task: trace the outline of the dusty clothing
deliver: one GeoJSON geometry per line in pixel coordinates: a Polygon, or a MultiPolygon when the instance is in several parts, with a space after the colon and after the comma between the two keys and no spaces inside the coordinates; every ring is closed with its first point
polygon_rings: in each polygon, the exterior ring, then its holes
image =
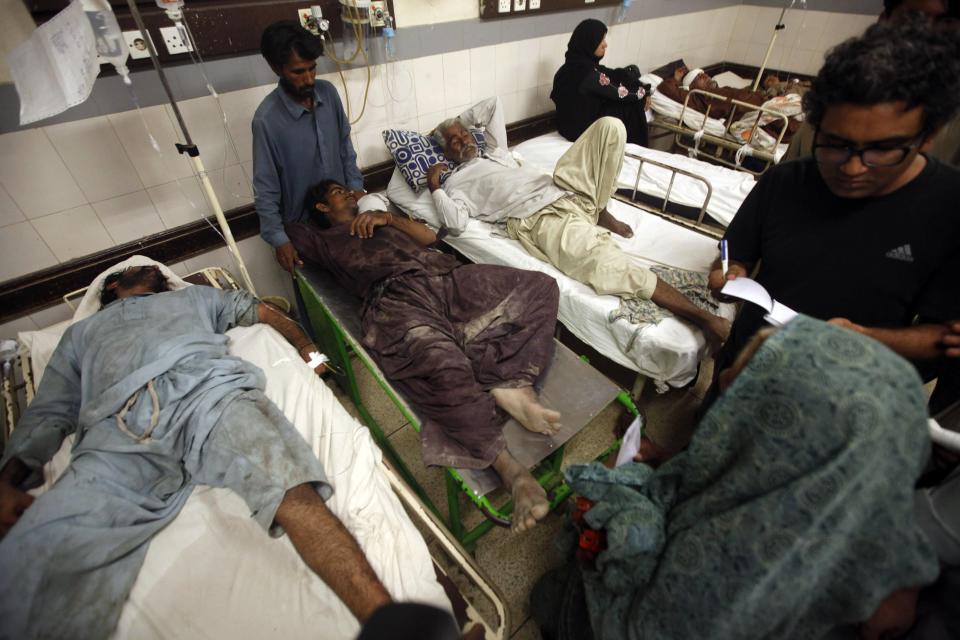
{"type": "MultiPolygon", "coordinates": [[[[709,117],[724,120],[732,116],[737,120],[744,118],[749,111],[745,108],[728,101],[708,97],[698,93],[692,94],[687,101],[689,91],[682,88],[676,80],[671,77],[663,80],[657,87],[657,91],[682,105],[686,102],[687,106],[702,114],[706,114],[709,106],[709,117]]],[[[708,91],[732,100],[736,100],[760,107],[770,99],[761,91],[754,91],[750,89],[740,89],[729,87],[718,87],[708,91]]],[[[788,118],[787,131],[784,135],[783,142],[787,143],[801,126],[801,122],[795,118],[788,118]]],[[[783,124],[779,119],[761,127],[771,136],[778,137],[783,124]]]]}
{"type": "Polygon", "coordinates": [[[258,523],[268,530],[287,489],[312,481],[326,497],[331,491],[319,462],[295,429],[263,394],[264,376],[257,367],[227,354],[227,328],[255,323],[257,300],[244,292],[224,293],[210,287],[194,286],[178,291],[119,300],[68,329],[46,369],[38,393],[11,438],[0,467],[16,456],[32,470],[23,488],[39,485],[43,465],[59,448],[66,434],[77,433],[70,466],[50,491],[39,497],[0,543],[0,617],[3,637],[103,638],[111,633],[144,559],[149,540],[178,514],[195,484],[231,488],[245,500],[258,523]]]}
{"type": "Polygon", "coordinates": [[[597,226],[598,217],[616,188],[616,180],[622,166],[626,132],[621,122],[611,118],[602,118],[594,123],[558,161],[553,178],[556,184],[571,193],[527,218],[508,220],[507,229],[511,237],[519,241],[528,253],[553,265],[570,277],[589,285],[598,293],[650,299],[656,286],[657,278],[650,270],[636,264],[620,248],[607,231],[597,226]]]}
{"type": "Polygon", "coordinates": [[[459,265],[453,257],[419,247],[409,236],[391,227],[379,227],[371,239],[349,236],[349,225],[336,225],[327,230],[311,224],[298,223],[286,229],[301,255],[329,270],[343,286],[364,298],[361,341],[377,361],[387,378],[411,402],[424,421],[421,437],[423,459],[426,464],[476,468],[487,468],[506,445],[500,429],[503,421],[488,390],[496,387],[533,385],[545,371],[552,358],[559,292],[556,282],[546,274],[490,265],[459,265]],[[415,255],[423,268],[409,269],[415,255]],[[399,265],[391,275],[389,265],[399,265]]]}

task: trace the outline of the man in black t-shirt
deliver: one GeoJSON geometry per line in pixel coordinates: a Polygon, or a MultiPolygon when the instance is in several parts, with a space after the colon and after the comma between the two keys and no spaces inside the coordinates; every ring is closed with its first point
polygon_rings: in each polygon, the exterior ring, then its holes
{"type": "MultiPolygon", "coordinates": [[[[814,158],[786,163],[768,171],[746,199],[725,234],[731,266],[724,275],[718,259],[709,278],[716,294],[726,281],[749,274],[759,265],[754,277],[777,300],[799,312],[840,324],[879,340],[913,362],[929,376],[941,376],[940,404],[959,393],[948,381],[957,378],[959,358],[951,357],[960,341],[960,319],[960,171],[924,155],[937,131],[960,109],[960,47],[951,33],[912,19],[903,24],[886,22],[870,27],[863,36],[846,41],[831,51],[804,101],[807,120],[815,127],[814,158]]],[[[725,369],[763,322],[763,310],[747,303],[734,325],[729,340],[718,357],[716,371],[725,369]]]]}

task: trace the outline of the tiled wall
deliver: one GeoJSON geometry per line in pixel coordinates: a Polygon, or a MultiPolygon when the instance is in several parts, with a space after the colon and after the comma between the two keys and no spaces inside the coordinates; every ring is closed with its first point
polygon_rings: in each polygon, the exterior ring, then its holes
{"type": "MultiPolygon", "coordinates": [[[[172,114],[165,105],[0,134],[0,282],[146,235],[196,220],[209,214],[198,183],[187,161],[172,151],[176,138],[172,114]],[[155,138],[162,152],[153,149],[147,131],[155,138]]],[[[564,33],[411,59],[375,67],[364,116],[352,129],[361,167],[389,159],[379,133],[388,125],[425,130],[492,93],[502,96],[509,122],[552,110],[549,94],[553,73],[561,65],[568,35],[564,33]]],[[[613,66],[635,63],[645,70],[681,57],[697,66],[725,60],[759,64],[779,11],[768,7],[742,5],[637,21],[611,27],[606,64],[613,66]]],[[[179,103],[225,210],[252,202],[250,121],[258,103],[274,86],[266,84],[220,94],[227,121],[225,128],[217,104],[210,96],[185,100],[179,103]]],[[[874,19],[867,16],[807,11],[789,13],[770,64],[808,73],[815,71],[826,48],[859,31],[874,19]]],[[[261,294],[289,293],[289,284],[273,265],[269,248],[256,237],[242,243],[251,260],[250,271],[261,294]]],[[[346,73],[353,118],[360,112],[366,71],[357,68],[346,73]]],[[[325,77],[342,91],[334,74],[325,77]]],[[[208,263],[231,261],[213,255],[208,263]]]]}
{"type": "MultiPolygon", "coordinates": [[[[785,28],[779,32],[767,66],[773,69],[782,69],[812,75],[819,70],[827,50],[846,39],[859,34],[878,19],[876,15],[828,12],[808,9],[788,11],[784,19],[785,28]]],[[[726,57],[727,61],[759,66],[763,60],[782,7],[740,6],[730,37],[726,57]]]]}

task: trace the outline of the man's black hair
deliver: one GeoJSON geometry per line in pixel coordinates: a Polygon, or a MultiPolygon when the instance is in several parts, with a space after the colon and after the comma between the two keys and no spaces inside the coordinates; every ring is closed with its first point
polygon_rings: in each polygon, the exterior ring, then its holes
{"type": "Polygon", "coordinates": [[[146,267],[140,266],[133,266],[110,274],[104,279],[100,295],[101,308],[118,299],[116,288],[108,290],[108,285],[116,283],[126,287],[143,282],[148,278],[152,278],[157,293],[169,290],[169,283],[166,277],[158,269],[154,275],[148,271],[146,267]]]}
{"type": "MultiPolygon", "coordinates": [[[[903,4],[904,0],[883,0],[883,17],[888,18],[893,14],[893,12],[903,4]]],[[[944,5],[948,10],[949,15],[955,7],[950,6],[957,4],[956,0],[954,2],[950,2],[950,0],[944,0],[944,5]]]]}
{"type": "Polygon", "coordinates": [[[884,21],[870,26],[863,35],[846,41],[830,50],[823,65],[803,99],[803,104],[807,120],[815,127],[819,126],[828,107],[843,103],[866,106],[903,101],[907,110],[923,106],[923,134],[929,135],[942,126],[960,109],[960,42],[954,29],[917,17],[909,17],[902,21],[884,21]]]}
{"type": "Polygon", "coordinates": [[[285,20],[272,23],[262,33],[260,51],[263,56],[271,66],[280,69],[289,59],[291,52],[296,52],[297,55],[305,60],[315,60],[323,54],[323,44],[321,39],[308,31],[297,22],[290,20],[285,20]]]}
{"type": "Polygon", "coordinates": [[[345,190],[347,188],[335,179],[326,179],[317,183],[308,189],[305,199],[304,207],[310,219],[317,223],[322,228],[329,228],[331,225],[329,219],[324,215],[320,215],[316,210],[317,203],[328,204],[327,194],[332,185],[342,186],[345,190]]]}

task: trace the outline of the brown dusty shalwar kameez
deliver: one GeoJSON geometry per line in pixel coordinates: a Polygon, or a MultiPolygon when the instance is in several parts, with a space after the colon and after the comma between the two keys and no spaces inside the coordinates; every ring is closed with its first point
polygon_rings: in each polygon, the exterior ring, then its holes
{"type": "Polygon", "coordinates": [[[506,444],[500,428],[503,421],[488,390],[498,387],[534,385],[551,361],[559,292],[555,281],[545,274],[491,265],[462,265],[452,256],[419,247],[408,235],[391,227],[378,227],[372,238],[364,239],[350,235],[347,223],[326,229],[310,223],[297,223],[286,228],[300,255],[328,269],[345,288],[364,299],[361,340],[391,383],[409,400],[425,422],[421,437],[425,464],[478,468],[488,467],[506,444]]]}

